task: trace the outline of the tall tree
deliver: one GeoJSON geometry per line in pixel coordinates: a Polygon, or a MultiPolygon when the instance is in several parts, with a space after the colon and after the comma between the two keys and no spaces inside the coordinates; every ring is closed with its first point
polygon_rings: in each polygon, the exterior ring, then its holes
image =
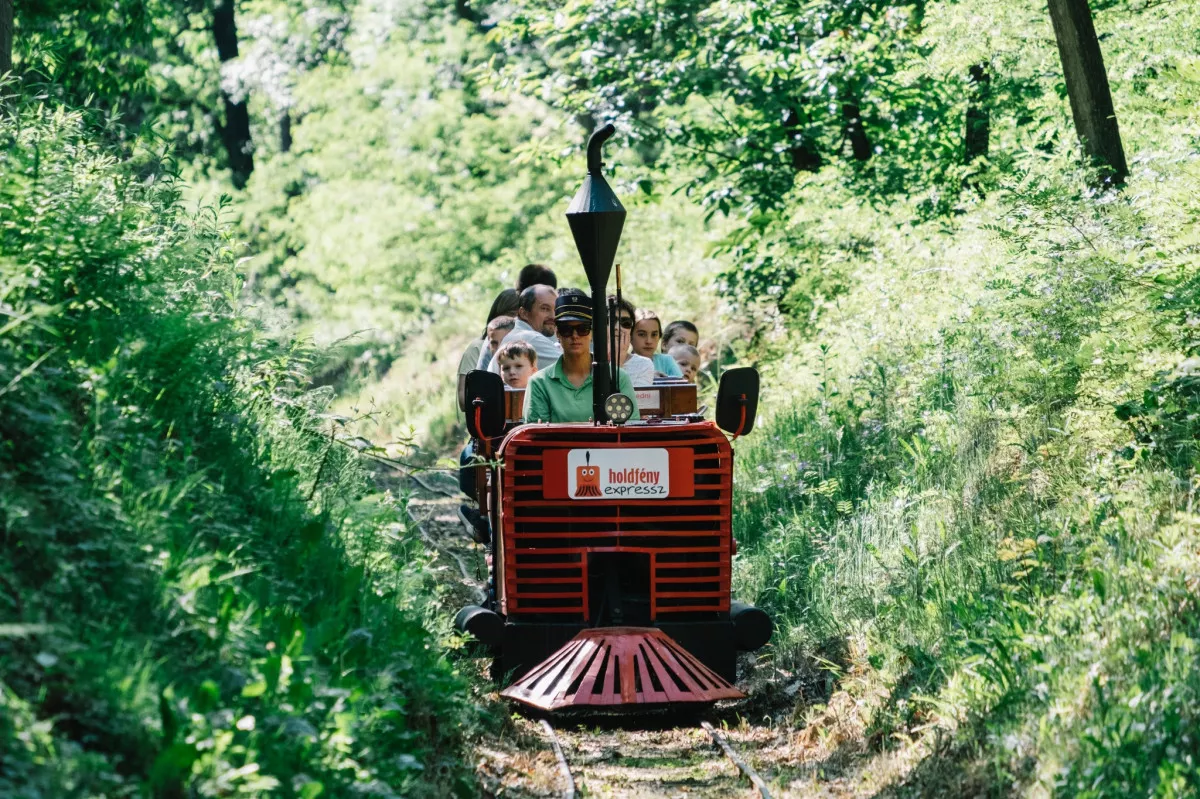
{"type": "Polygon", "coordinates": [[[844,124],[844,134],[851,144],[851,149],[854,159],[861,162],[870,160],[872,156],[872,147],[863,124],[861,109],[857,102],[845,102],[841,105],[844,124]]]}
{"type": "Polygon", "coordinates": [[[966,112],[964,138],[964,163],[970,165],[974,160],[988,155],[990,135],[990,112],[989,107],[991,76],[984,64],[976,64],[969,67],[969,76],[970,90],[966,112]]]}
{"type": "Polygon", "coordinates": [[[14,26],[13,4],[12,0],[0,0],[0,75],[11,72],[13,64],[12,59],[13,38],[14,26]]]}
{"type": "MultiPolygon", "coordinates": [[[[254,169],[249,115],[246,98],[236,98],[223,86],[222,97],[225,113],[224,123],[219,125],[222,140],[226,149],[234,186],[240,189],[244,187],[254,169]]],[[[237,58],[239,53],[235,12],[236,0],[218,0],[214,6],[212,28],[220,62],[224,64],[237,58]]]]}
{"type": "Polygon", "coordinates": [[[796,170],[801,171],[816,172],[823,164],[823,159],[820,152],[816,147],[814,137],[801,130],[801,120],[799,112],[795,105],[786,109],[783,124],[784,128],[789,130],[792,142],[789,148],[792,166],[796,170]]]}
{"type": "Polygon", "coordinates": [[[1049,0],[1049,9],[1059,51],[1076,131],[1088,156],[1105,167],[1112,182],[1119,184],[1124,182],[1128,169],[1101,52],[1087,0],[1049,0]]]}

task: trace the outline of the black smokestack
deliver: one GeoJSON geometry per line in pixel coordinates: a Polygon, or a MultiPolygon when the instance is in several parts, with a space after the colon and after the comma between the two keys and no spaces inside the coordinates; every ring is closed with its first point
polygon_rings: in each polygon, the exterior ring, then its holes
{"type": "Polygon", "coordinates": [[[604,142],[614,134],[616,128],[610,123],[592,134],[587,149],[588,171],[581,187],[568,208],[567,217],[589,284],[593,307],[593,407],[596,424],[608,421],[602,405],[610,392],[609,376],[605,366],[608,360],[607,318],[605,304],[607,282],[613,266],[626,215],[626,211],[604,178],[602,172],[601,148],[604,142]]]}

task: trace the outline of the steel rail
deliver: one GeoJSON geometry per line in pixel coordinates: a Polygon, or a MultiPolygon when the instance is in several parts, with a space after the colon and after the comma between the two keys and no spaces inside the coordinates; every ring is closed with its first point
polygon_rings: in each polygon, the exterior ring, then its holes
{"type": "Polygon", "coordinates": [[[725,754],[751,782],[762,799],[771,799],[767,786],[761,778],[744,760],[739,757],[723,734],[707,721],[702,721],[701,725],[715,743],[723,750],[725,754]]]}
{"type": "Polygon", "coordinates": [[[563,794],[564,799],[575,799],[576,795],[575,783],[558,738],[549,720],[541,719],[541,726],[549,738],[550,742],[558,763],[559,770],[566,784],[563,794]]]}

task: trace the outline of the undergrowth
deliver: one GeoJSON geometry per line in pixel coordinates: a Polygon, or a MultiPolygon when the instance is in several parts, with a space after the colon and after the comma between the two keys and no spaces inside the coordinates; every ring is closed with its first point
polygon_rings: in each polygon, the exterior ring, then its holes
{"type": "Polygon", "coordinates": [[[233,244],[216,208],[184,214],[164,155],[143,149],[122,162],[97,145],[79,114],[28,104],[2,119],[0,157],[0,704],[0,794],[17,797],[220,796],[438,796],[470,790],[459,750],[470,718],[462,683],[423,624],[436,593],[423,573],[423,548],[406,522],[403,497],[375,497],[361,462],[338,441],[339,420],[326,413],[332,392],[307,390],[312,351],[267,339],[241,312],[233,244]]]}
{"type": "MultiPolygon", "coordinates": [[[[1196,442],[1200,395],[1197,389],[1195,179],[1173,154],[1149,160],[1123,194],[1091,192],[1085,175],[1029,173],[978,213],[984,223],[960,230],[952,245],[918,228],[906,234],[908,249],[930,248],[931,255],[914,260],[882,241],[886,274],[864,268],[844,305],[828,311],[814,344],[780,360],[771,374],[793,374],[797,399],[781,405],[737,452],[737,589],[770,611],[782,628],[773,648],[788,662],[807,657],[834,680],[867,670],[885,698],[860,705],[867,744],[881,750],[921,740],[929,755],[896,791],[923,794],[954,790],[1089,796],[1192,795],[1200,788],[1196,706],[1200,621],[1194,601],[1200,582],[1196,442]],[[907,295],[911,324],[891,324],[879,299],[907,295]],[[933,269],[953,275],[923,297],[918,276],[933,269]],[[932,729],[949,734],[950,745],[933,744],[932,729]],[[961,250],[974,242],[976,257],[962,261],[961,250]]],[[[818,692],[801,700],[798,719],[818,719],[828,695],[818,692]]]]}

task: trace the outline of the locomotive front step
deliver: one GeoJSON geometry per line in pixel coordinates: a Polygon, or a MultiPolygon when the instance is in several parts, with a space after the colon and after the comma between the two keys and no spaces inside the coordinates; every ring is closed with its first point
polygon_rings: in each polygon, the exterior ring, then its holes
{"type": "Polygon", "coordinates": [[[746,696],[659,629],[638,627],[609,627],[584,630],[548,658],[502,692],[505,697],[542,711],[560,711],[585,708],[614,709],[644,709],[655,706],[702,705],[725,699],[740,699],[746,696]]]}

